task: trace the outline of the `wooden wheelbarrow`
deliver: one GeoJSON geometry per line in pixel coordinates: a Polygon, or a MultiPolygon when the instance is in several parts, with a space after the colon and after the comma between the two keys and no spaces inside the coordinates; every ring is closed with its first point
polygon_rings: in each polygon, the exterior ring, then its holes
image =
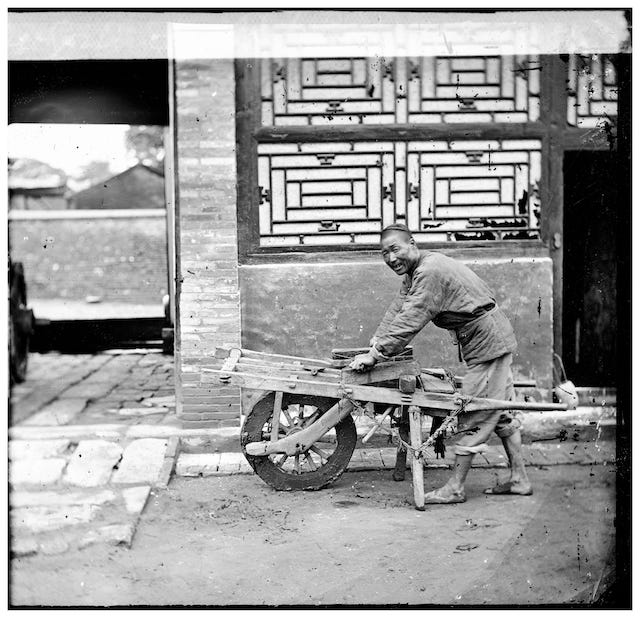
{"type": "Polygon", "coordinates": [[[482,410],[517,410],[544,411],[569,409],[563,404],[517,402],[467,397],[458,392],[456,378],[440,369],[422,369],[412,357],[410,348],[390,361],[377,364],[370,372],[358,373],[348,368],[349,359],[362,350],[335,350],[332,361],[264,353],[243,349],[218,349],[214,355],[223,362],[221,368],[203,370],[216,374],[221,383],[267,391],[247,414],[241,432],[242,449],[248,462],[261,479],[277,490],[318,490],[336,480],[346,469],[355,447],[357,436],[352,412],[372,408],[381,413],[381,418],[362,441],[367,441],[375,430],[389,431],[382,423],[390,415],[409,418],[409,443],[396,434],[405,450],[410,450],[415,507],[424,510],[423,461],[426,449],[432,445],[436,437],[461,413],[482,410]],[[423,442],[421,423],[423,414],[444,419],[440,430],[423,442]]]}

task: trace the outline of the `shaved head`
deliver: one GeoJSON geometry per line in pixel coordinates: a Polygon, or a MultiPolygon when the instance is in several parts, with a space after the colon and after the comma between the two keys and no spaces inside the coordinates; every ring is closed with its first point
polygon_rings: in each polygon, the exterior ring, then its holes
{"type": "Polygon", "coordinates": [[[406,225],[399,223],[389,225],[382,230],[380,239],[382,243],[382,241],[388,234],[393,233],[405,235],[407,240],[413,239],[412,234],[406,225]]]}

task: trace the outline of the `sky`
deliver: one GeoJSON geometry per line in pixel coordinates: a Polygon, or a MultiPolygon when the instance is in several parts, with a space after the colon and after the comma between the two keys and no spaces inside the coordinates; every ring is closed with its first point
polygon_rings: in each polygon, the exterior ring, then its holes
{"type": "Polygon", "coordinates": [[[125,143],[125,133],[130,125],[46,124],[19,124],[15,123],[8,126],[8,157],[13,158],[29,158],[41,161],[64,171],[70,176],[77,175],[86,164],[92,161],[108,161],[112,174],[117,174],[136,163],[136,158],[128,155],[125,143]]]}

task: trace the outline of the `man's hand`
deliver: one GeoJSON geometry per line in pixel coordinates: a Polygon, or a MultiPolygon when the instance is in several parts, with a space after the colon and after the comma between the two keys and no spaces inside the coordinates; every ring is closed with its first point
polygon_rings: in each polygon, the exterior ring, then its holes
{"type": "Polygon", "coordinates": [[[366,353],[364,354],[360,354],[356,356],[349,366],[352,369],[358,372],[364,372],[369,370],[375,365],[377,361],[371,353],[366,353]]]}

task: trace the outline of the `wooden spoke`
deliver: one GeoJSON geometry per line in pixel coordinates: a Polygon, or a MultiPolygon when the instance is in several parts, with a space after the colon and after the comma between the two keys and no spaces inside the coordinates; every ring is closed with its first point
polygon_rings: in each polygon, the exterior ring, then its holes
{"type": "Polygon", "coordinates": [[[289,456],[285,454],[284,454],[278,459],[274,459],[274,463],[278,466],[281,467],[288,458],[289,456]]]}
{"type": "Polygon", "coordinates": [[[290,428],[292,428],[294,426],[293,421],[290,414],[289,413],[287,408],[282,408],[282,412],[284,415],[288,423],[290,428]]]}
{"type": "Polygon", "coordinates": [[[321,440],[317,441],[313,443],[320,448],[332,449],[336,446],[336,442],[327,441],[321,440]]]}
{"type": "Polygon", "coordinates": [[[321,460],[328,461],[328,457],[326,453],[313,444],[310,448],[310,450],[314,452],[320,456],[321,460]]]}
{"type": "Polygon", "coordinates": [[[309,466],[313,471],[317,470],[317,466],[313,460],[309,452],[305,452],[304,454],[309,466]]]}
{"type": "Polygon", "coordinates": [[[297,454],[295,456],[295,470],[297,474],[300,474],[300,456],[301,455],[297,454]]]}
{"type": "Polygon", "coordinates": [[[304,420],[303,427],[307,427],[313,423],[319,418],[321,414],[321,410],[316,410],[312,415],[304,420]]]}

